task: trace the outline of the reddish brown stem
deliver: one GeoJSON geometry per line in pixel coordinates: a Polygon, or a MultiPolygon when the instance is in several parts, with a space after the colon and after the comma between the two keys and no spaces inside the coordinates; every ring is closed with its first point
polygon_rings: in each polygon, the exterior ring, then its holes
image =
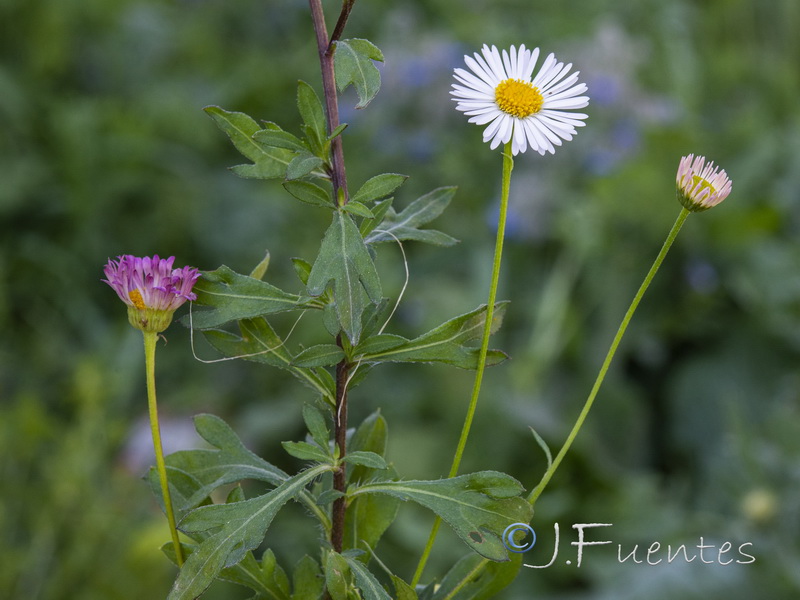
{"type": "MultiPolygon", "coordinates": [[[[335,37],[329,40],[321,0],[309,0],[316,38],[321,69],[324,96],[329,136],[339,125],[338,101],[335,81],[334,62],[335,47],[332,42],[339,38],[335,37]]],[[[346,178],[341,135],[331,141],[332,163],[331,179],[334,193],[334,203],[338,202],[340,189],[346,204],[349,200],[346,178]]],[[[354,0],[345,2],[336,30],[336,35],[340,35],[346,21],[354,0]]]]}
{"type": "MultiPolygon", "coordinates": [[[[336,411],[334,415],[334,439],[339,452],[340,459],[346,455],[347,407],[347,385],[350,367],[345,358],[336,367],[336,411]]],[[[334,501],[332,509],[332,520],[331,543],[335,551],[342,552],[346,507],[346,497],[340,497],[334,501]]],[[[333,488],[342,492],[346,492],[346,472],[345,465],[343,462],[340,467],[333,475],[333,488]]],[[[337,336],[337,342],[341,347],[341,337],[337,336]]]]}

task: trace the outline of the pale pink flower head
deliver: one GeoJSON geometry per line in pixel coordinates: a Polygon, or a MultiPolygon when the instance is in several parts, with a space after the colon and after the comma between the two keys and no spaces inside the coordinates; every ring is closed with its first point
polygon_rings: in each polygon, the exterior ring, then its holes
{"type": "Polygon", "coordinates": [[[174,311],[187,301],[197,299],[192,289],[201,273],[195,268],[186,266],[180,269],[173,269],[174,256],[164,260],[157,255],[142,258],[131,255],[122,255],[116,260],[110,259],[104,269],[105,279],[101,280],[110,285],[128,307],[129,320],[133,326],[143,331],[159,333],[167,328],[171,321],[174,311]]]}
{"type": "Polygon", "coordinates": [[[705,157],[690,155],[681,158],[676,177],[678,199],[687,210],[694,212],[701,212],[719,204],[729,195],[732,189],[732,183],[725,171],[716,166],[712,162],[706,163],[705,157]]]}

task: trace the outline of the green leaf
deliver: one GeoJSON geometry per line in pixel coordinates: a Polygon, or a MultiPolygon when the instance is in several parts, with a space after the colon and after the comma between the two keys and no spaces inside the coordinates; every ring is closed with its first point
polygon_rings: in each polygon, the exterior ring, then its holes
{"type": "MultiPolygon", "coordinates": [[[[370,548],[375,547],[387,529],[394,521],[397,516],[401,500],[396,497],[385,494],[367,494],[353,499],[348,505],[346,514],[344,540],[345,547],[364,549],[365,545],[370,548]]],[[[362,560],[367,561],[369,555],[363,555],[362,560]]]]}
{"type": "Polygon", "coordinates": [[[241,337],[225,331],[209,330],[204,332],[207,341],[223,355],[231,357],[241,357],[248,360],[288,370],[298,379],[322,395],[323,399],[331,405],[335,405],[335,392],[332,380],[313,370],[293,365],[294,357],[265,318],[239,320],[239,326],[242,332],[241,337]]]}
{"type": "Polygon", "coordinates": [[[306,442],[294,442],[286,441],[281,443],[286,452],[293,456],[302,460],[308,460],[317,461],[323,463],[331,463],[331,458],[328,452],[317,446],[306,442]]]}
{"type": "Polygon", "coordinates": [[[346,123],[342,123],[334,129],[328,137],[327,140],[330,141],[341,134],[348,126],[348,124],[346,123]]]}
{"type": "Polygon", "coordinates": [[[349,453],[344,457],[343,461],[355,465],[363,466],[374,469],[386,469],[387,465],[383,457],[373,452],[359,451],[354,451],[349,453]]]}
{"type": "Polygon", "coordinates": [[[382,296],[379,278],[370,254],[357,228],[349,215],[336,211],[333,216],[333,222],[324,236],[319,253],[309,277],[307,289],[311,296],[320,296],[333,281],[334,299],[338,321],[342,329],[346,333],[353,345],[357,344],[361,333],[361,317],[364,307],[361,287],[365,290],[369,298],[375,303],[380,302],[382,296]]]}
{"type": "Polygon", "coordinates": [[[235,565],[243,559],[248,551],[259,546],[273,518],[286,502],[298,496],[309,482],[321,474],[331,469],[328,465],[320,465],[294,476],[263,496],[232,504],[205,506],[194,510],[181,520],[179,528],[189,534],[213,531],[212,535],[201,542],[197,550],[185,562],[167,600],[193,600],[203,593],[223,568],[235,565]]]}
{"type": "MultiPolygon", "coordinates": [[[[439,362],[466,369],[477,369],[479,349],[465,346],[464,343],[482,335],[486,314],[486,306],[482,306],[475,310],[450,320],[427,333],[412,340],[401,343],[402,338],[387,333],[367,339],[356,347],[353,355],[355,360],[383,362],[439,362]]],[[[507,302],[496,303],[491,331],[495,332],[501,323],[507,302]]],[[[487,354],[487,365],[494,365],[506,359],[505,353],[491,349],[487,354]]]]}
{"type": "Polygon", "coordinates": [[[325,161],[307,151],[297,154],[288,166],[286,173],[286,179],[291,180],[299,179],[308,175],[323,165],[325,161]]]}
{"type": "Polygon", "coordinates": [[[295,257],[291,259],[296,273],[303,284],[306,285],[312,268],[311,264],[303,259],[295,257]]]}
{"type": "Polygon", "coordinates": [[[360,233],[365,239],[379,224],[383,222],[385,216],[391,207],[394,198],[388,198],[377,202],[373,205],[372,212],[374,217],[363,221],[360,226],[360,233]]]}
{"type": "Polygon", "coordinates": [[[370,219],[374,218],[373,212],[367,207],[363,204],[351,200],[350,202],[342,206],[341,209],[346,212],[353,214],[357,216],[370,219]]]}
{"type": "MultiPolygon", "coordinates": [[[[276,486],[290,478],[285,472],[262,459],[247,449],[235,433],[222,419],[210,414],[199,414],[194,417],[194,425],[199,436],[214,448],[181,451],[168,455],[165,460],[168,470],[174,508],[180,516],[201,504],[218,487],[246,479],[263,481],[276,486]]],[[[160,499],[160,486],[155,475],[151,479],[151,485],[160,499]]]]}
{"type": "MultiPolygon", "coordinates": [[[[382,457],[384,455],[388,439],[388,427],[386,421],[378,410],[367,417],[359,426],[351,438],[348,445],[350,452],[370,452],[382,457]]],[[[347,470],[347,480],[349,484],[361,481],[367,481],[375,475],[375,471],[367,467],[358,466],[347,470]]]]}
{"type": "Polygon", "coordinates": [[[391,194],[405,182],[408,176],[394,173],[386,173],[371,178],[365,182],[352,198],[352,201],[360,202],[364,204],[390,196],[391,194]]]}
{"type": "Polygon", "coordinates": [[[264,146],[284,149],[302,153],[308,152],[308,148],[299,138],[288,132],[276,129],[263,129],[253,133],[253,139],[264,146]]]}
{"type": "Polygon", "coordinates": [[[268,591],[267,596],[271,600],[289,600],[289,585],[288,578],[283,568],[277,562],[277,560],[272,550],[268,548],[263,554],[260,569],[262,573],[262,580],[266,582],[268,591]]]}
{"type": "Polygon", "coordinates": [[[330,366],[335,365],[345,358],[344,352],[339,346],[332,344],[320,344],[308,348],[297,354],[292,362],[293,366],[302,367],[313,367],[330,366]]]}
{"type": "Polygon", "coordinates": [[[380,50],[373,44],[367,40],[361,39],[348,39],[335,42],[335,77],[337,88],[342,91],[352,84],[355,88],[359,97],[359,102],[356,106],[357,109],[365,108],[379,91],[381,83],[380,73],[372,62],[374,60],[383,62],[384,58],[380,50]]]}
{"type": "Polygon", "coordinates": [[[285,181],[283,186],[291,195],[305,203],[326,208],[334,208],[330,193],[321,187],[313,183],[306,181],[285,181]]]}
{"type": "Polygon", "coordinates": [[[392,210],[388,211],[384,221],[365,239],[366,243],[371,244],[399,240],[415,240],[442,246],[449,246],[457,243],[457,239],[438,231],[418,228],[437,218],[449,204],[456,191],[456,187],[442,187],[434,190],[414,201],[399,214],[392,210]]]}
{"type": "Polygon", "coordinates": [[[507,551],[502,542],[502,533],[509,524],[520,522],[528,523],[532,515],[532,506],[519,496],[523,491],[521,484],[511,476],[493,471],[483,471],[453,478],[433,481],[389,481],[366,484],[350,494],[351,499],[366,493],[378,493],[389,494],[406,501],[411,500],[431,510],[441,517],[469,547],[482,556],[491,560],[508,561],[507,551]]]}
{"type": "Polygon", "coordinates": [[[364,564],[350,557],[344,557],[355,577],[356,582],[362,593],[364,600],[393,600],[371,572],[367,568],[364,564]]]}
{"type": "Polygon", "coordinates": [[[441,583],[437,588],[433,600],[488,600],[495,597],[515,579],[522,565],[522,554],[512,553],[508,562],[489,562],[485,559],[475,554],[470,554],[459,560],[445,576],[441,583]]]}
{"type": "Polygon", "coordinates": [[[288,164],[292,160],[293,153],[283,149],[267,147],[255,141],[252,136],[261,129],[257,122],[244,113],[227,111],[216,106],[208,106],[204,110],[215,122],[221,130],[227,134],[239,152],[255,164],[235,166],[232,170],[241,177],[263,179],[284,178],[288,164]]]}
{"type": "Polygon", "coordinates": [[[418,600],[418,597],[415,591],[410,585],[400,578],[392,574],[390,576],[395,588],[396,600],[418,600]]]}
{"type": "Polygon", "coordinates": [[[349,576],[350,570],[346,560],[339,554],[331,550],[327,557],[325,570],[326,586],[327,590],[330,595],[332,600],[348,600],[349,576]]]}
{"type": "Polygon", "coordinates": [[[262,280],[268,268],[270,261],[270,255],[269,251],[266,251],[265,256],[259,263],[251,272],[249,276],[254,279],[262,280]]]}
{"type": "Polygon", "coordinates": [[[329,440],[329,433],[324,416],[320,410],[311,404],[304,404],[302,413],[304,421],[314,441],[322,448],[327,448],[329,440]]]}
{"type": "Polygon", "coordinates": [[[299,295],[291,294],[258,279],[239,274],[224,265],[213,271],[204,273],[195,285],[193,290],[197,295],[196,303],[211,308],[207,310],[193,312],[191,322],[194,329],[209,329],[230,321],[255,317],[289,310],[301,307],[299,295]]]}
{"type": "Polygon", "coordinates": [[[306,126],[312,131],[315,137],[315,141],[319,146],[327,137],[327,124],[322,104],[314,89],[304,81],[298,81],[297,102],[300,114],[306,126]]]}
{"type": "MultiPolygon", "coordinates": [[[[276,572],[280,568],[265,572],[255,559],[252,552],[248,552],[244,559],[236,565],[222,569],[217,578],[224,581],[247,587],[257,592],[260,596],[274,600],[290,600],[288,595],[281,586],[281,577],[275,577],[276,572]]],[[[161,549],[173,563],[177,565],[173,546],[171,542],[164,545],[161,549]]],[[[198,546],[194,544],[187,544],[181,543],[184,560],[197,550],[198,546]]],[[[270,550],[266,551],[271,554],[270,550]]]]}
{"type": "Polygon", "coordinates": [[[316,561],[309,556],[305,555],[296,565],[293,574],[293,592],[290,600],[318,600],[324,591],[324,584],[321,571],[316,561]]]}

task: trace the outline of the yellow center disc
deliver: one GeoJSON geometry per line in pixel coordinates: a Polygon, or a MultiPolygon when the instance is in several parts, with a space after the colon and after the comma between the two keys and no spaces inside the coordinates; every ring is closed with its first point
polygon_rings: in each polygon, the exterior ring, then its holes
{"type": "Polygon", "coordinates": [[[136,308],[142,310],[146,309],[146,306],[143,300],[143,297],[138,289],[134,289],[129,293],[129,297],[132,302],[136,308]]]}
{"type": "Polygon", "coordinates": [[[544,99],[538,88],[534,86],[529,82],[518,79],[506,79],[497,85],[495,89],[495,101],[498,107],[503,111],[518,118],[525,118],[540,111],[542,107],[544,99]]]}

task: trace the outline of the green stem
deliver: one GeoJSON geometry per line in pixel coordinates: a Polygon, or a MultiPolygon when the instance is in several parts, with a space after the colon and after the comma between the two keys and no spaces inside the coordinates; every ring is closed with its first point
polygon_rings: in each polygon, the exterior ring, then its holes
{"type": "Polygon", "coordinates": [[[605,377],[613,357],[630,321],[647,289],[652,281],[690,212],[684,207],[678,216],[650,270],[642,283],[624,317],[613,340],[593,386],[581,412],[566,441],[540,482],[532,491],[528,499],[529,503],[534,504],[554,474],[573,442],[581,428],[592,406],[605,377]]]}
{"type": "MultiPolygon", "coordinates": [[[[502,184],[500,206],[493,263],[490,287],[485,321],[472,394],[451,468],[448,477],[455,477],[458,472],[476,409],[482,383],[494,315],[494,310],[498,285],[504,240],[511,175],[513,168],[513,160],[511,150],[511,141],[504,146],[503,157],[502,184]]],[[[411,583],[412,587],[419,582],[430,554],[442,520],[438,516],[433,525],[432,530],[411,583]]]]}
{"type": "Polygon", "coordinates": [[[154,332],[144,332],[145,359],[146,365],[146,377],[149,413],[150,421],[158,474],[165,508],[178,566],[182,566],[184,561],[182,550],[179,539],[169,490],[166,469],[162,447],[157,408],[155,381],[155,353],[158,334],[154,332]]]}

